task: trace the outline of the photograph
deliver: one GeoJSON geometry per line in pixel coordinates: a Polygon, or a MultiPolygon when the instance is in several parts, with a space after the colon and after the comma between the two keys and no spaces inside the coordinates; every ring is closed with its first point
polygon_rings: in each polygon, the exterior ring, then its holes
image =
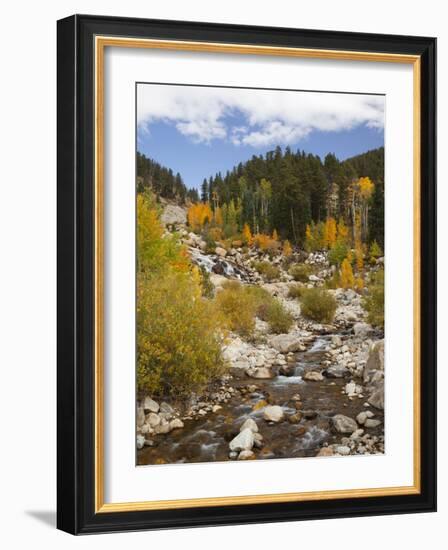
{"type": "Polygon", "coordinates": [[[385,227],[385,95],[321,90],[269,89],[137,81],[135,119],[136,170],[135,195],[136,305],[135,364],[136,374],[136,462],[137,466],[278,459],[358,457],[387,454],[384,385],[390,365],[385,363],[385,227]]]}

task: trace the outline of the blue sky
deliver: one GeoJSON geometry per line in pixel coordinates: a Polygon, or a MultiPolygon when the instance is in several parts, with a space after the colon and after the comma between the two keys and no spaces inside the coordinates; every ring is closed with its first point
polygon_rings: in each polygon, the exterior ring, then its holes
{"type": "Polygon", "coordinates": [[[288,146],[294,151],[298,149],[324,157],[327,153],[332,152],[341,160],[377,147],[384,145],[384,96],[327,93],[163,85],[139,84],[137,96],[137,149],[149,157],[181,174],[187,187],[199,188],[204,179],[220,171],[224,173],[240,162],[250,159],[254,155],[263,154],[279,145],[283,148],[288,146]]]}

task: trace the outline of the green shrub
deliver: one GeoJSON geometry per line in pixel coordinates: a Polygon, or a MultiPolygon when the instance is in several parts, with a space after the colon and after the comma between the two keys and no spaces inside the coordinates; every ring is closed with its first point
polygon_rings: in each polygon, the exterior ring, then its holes
{"type": "Polygon", "coordinates": [[[341,240],[337,240],[331,249],[328,254],[328,262],[332,265],[340,266],[342,262],[347,256],[349,252],[349,248],[345,242],[341,240]]]}
{"type": "Polygon", "coordinates": [[[207,298],[213,298],[215,293],[215,287],[211,281],[210,274],[203,266],[199,266],[200,281],[202,290],[202,295],[207,298]]]}
{"type": "Polygon", "coordinates": [[[153,395],[185,396],[194,391],[201,391],[211,379],[221,374],[224,370],[224,364],[221,354],[223,339],[223,322],[213,303],[201,296],[201,289],[198,281],[188,273],[170,271],[149,276],[142,274],[138,277],[137,294],[137,389],[153,395]]]}
{"type": "Polygon", "coordinates": [[[373,325],[379,327],[384,328],[384,270],[381,270],[372,275],[370,284],[368,285],[367,296],[363,301],[363,306],[368,314],[368,322],[373,325]]]}
{"type": "Polygon", "coordinates": [[[259,307],[273,300],[274,299],[270,293],[265,289],[255,285],[249,285],[244,287],[245,292],[250,296],[254,303],[256,310],[256,314],[259,307]]]}
{"type": "Polygon", "coordinates": [[[214,254],[216,250],[216,243],[215,241],[210,234],[207,234],[204,239],[206,244],[205,250],[203,251],[207,254],[214,254]]]}
{"type": "Polygon", "coordinates": [[[303,315],[317,322],[326,323],[330,323],[333,321],[337,305],[335,298],[326,290],[318,288],[311,288],[309,289],[305,289],[301,298],[301,311],[303,315]]]}
{"type": "Polygon", "coordinates": [[[313,272],[312,268],[306,264],[294,264],[289,268],[289,273],[295,281],[302,282],[308,282],[310,276],[313,272]]]}
{"type": "Polygon", "coordinates": [[[288,297],[294,299],[299,299],[302,297],[303,293],[306,288],[298,284],[294,284],[289,286],[288,297]]]}
{"type": "Polygon", "coordinates": [[[226,318],[230,329],[244,337],[248,337],[252,335],[255,327],[255,323],[256,303],[252,296],[247,292],[241,284],[235,281],[230,281],[224,285],[222,290],[216,295],[216,302],[219,309],[226,318]]]}
{"type": "Polygon", "coordinates": [[[153,196],[148,193],[139,193],[137,199],[137,390],[151,395],[180,397],[188,395],[193,391],[200,391],[216,376],[220,375],[225,368],[221,353],[224,335],[224,320],[214,304],[202,296],[207,285],[199,270],[192,265],[176,235],[165,236],[159,217],[159,213],[153,196]]]}
{"type": "Polygon", "coordinates": [[[281,273],[279,268],[273,265],[267,261],[261,262],[255,262],[254,267],[263,277],[267,281],[271,281],[279,278],[281,273]]]}
{"type": "Polygon", "coordinates": [[[287,333],[290,329],[294,321],[292,316],[277,299],[273,298],[268,302],[259,307],[257,316],[268,323],[271,331],[277,334],[287,333]]]}
{"type": "Polygon", "coordinates": [[[336,289],[341,287],[340,275],[339,270],[337,270],[333,273],[332,277],[326,280],[324,285],[326,289],[336,289]]]}

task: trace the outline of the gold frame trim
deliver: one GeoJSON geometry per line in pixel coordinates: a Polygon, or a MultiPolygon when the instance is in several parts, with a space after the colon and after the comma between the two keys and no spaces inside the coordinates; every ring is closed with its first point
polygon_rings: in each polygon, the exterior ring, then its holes
{"type": "Polygon", "coordinates": [[[420,202],[421,182],[420,167],[421,145],[420,141],[421,99],[420,95],[421,77],[421,56],[395,54],[264,46],[187,41],[124,38],[105,36],[96,36],[94,45],[95,65],[95,287],[95,366],[95,430],[95,492],[94,503],[95,513],[101,513],[173,509],[197,507],[307,501],[421,494],[421,479],[420,370],[421,366],[420,345],[420,277],[421,257],[420,234],[420,202]],[[414,411],[414,458],[413,485],[409,486],[255,495],[117,503],[104,503],[104,359],[103,355],[104,335],[103,311],[104,303],[104,92],[104,51],[106,47],[140,48],[232,54],[278,56],[336,60],[400,63],[413,64],[413,191],[414,209],[413,213],[414,231],[413,237],[414,243],[413,289],[414,305],[414,351],[413,355],[414,381],[413,401],[414,411]]]}

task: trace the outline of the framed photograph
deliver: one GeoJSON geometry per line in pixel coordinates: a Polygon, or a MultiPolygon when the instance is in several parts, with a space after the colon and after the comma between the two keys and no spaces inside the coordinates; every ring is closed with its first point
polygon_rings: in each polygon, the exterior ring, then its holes
{"type": "Polygon", "coordinates": [[[436,40],[431,38],[75,15],[58,22],[58,528],[73,534],[435,511],[436,503],[436,335],[435,96],[436,40]]]}

